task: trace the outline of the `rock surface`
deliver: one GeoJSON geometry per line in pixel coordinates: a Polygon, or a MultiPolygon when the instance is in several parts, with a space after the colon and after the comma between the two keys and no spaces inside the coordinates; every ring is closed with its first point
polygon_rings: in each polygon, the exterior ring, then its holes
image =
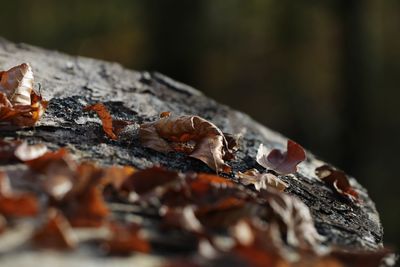
{"type": "MultiPolygon", "coordinates": [[[[170,111],[176,115],[191,114],[201,116],[213,122],[227,133],[243,133],[243,139],[235,160],[228,163],[233,167],[234,173],[256,167],[260,168],[254,160],[260,142],[269,147],[285,148],[287,139],[252,120],[249,116],[209,99],[200,92],[188,86],[172,80],[160,74],[128,70],[117,64],[86,58],[69,56],[58,52],[45,50],[24,44],[15,44],[0,38],[0,68],[4,70],[23,62],[29,62],[33,69],[36,83],[40,83],[42,96],[50,102],[48,109],[36,128],[0,130],[0,138],[9,137],[17,137],[34,142],[43,142],[51,149],[67,146],[78,160],[92,160],[107,165],[115,164],[132,165],[138,168],[143,168],[158,164],[173,169],[182,171],[213,172],[205,164],[181,154],[177,153],[162,154],[142,147],[138,141],[137,128],[140,123],[155,120],[162,111],[170,111]],[[94,113],[82,112],[83,107],[98,102],[105,103],[114,118],[132,120],[136,122],[127,129],[118,141],[109,140],[101,130],[100,121],[94,113]]],[[[324,164],[309,152],[307,161],[300,164],[298,174],[280,177],[291,186],[286,191],[300,198],[311,210],[317,229],[321,235],[326,236],[326,243],[344,248],[376,249],[382,246],[383,233],[378,214],[365,189],[360,186],[354,178],[350,181],[360,192],[363,203],[359,206],[341,200],[314,175],[314,168],[324,164]]],[[[21,266],[25,263],[41,260],[41,266],[94,266],[101,262],[102,266],[124,266],[135,262],[142,266],[152,266],[158,262],[157,258],[138,255],[119,259],[113,258],[99,259],[81,250],[72,254],[23,250],[17,245],[17,249],[5,242],[15,242],[15,238],[1,236],[0,240],[1,266],[21,266]]],[[[0,170],[16,168],[14,166],[0,166],[0,170]]]]}

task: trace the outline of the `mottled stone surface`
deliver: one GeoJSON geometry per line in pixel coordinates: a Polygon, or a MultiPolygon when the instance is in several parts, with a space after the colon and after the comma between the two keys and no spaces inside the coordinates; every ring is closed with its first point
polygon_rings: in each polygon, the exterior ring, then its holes
{"type": "MultiPolygon", "coordinates": [[[[143,168],[158,164],[174,169],[183,171],[212,172],[207,166],[199,161],[178,153],[162,154],[142,147],[138,141],[137,128],[140,123],[156,119],[161,111],[170,111],[177,115],[189,114],[198,115],[210,120],[227,133],[243,133],[243,139],[235,160],[230,162],[235,172],[255,167],[260,168],[255,161],[256,152],[260,142],[269,147],[283,148],[286,144],[286,138],[256,122],[247,115],[232,109],[204,96],[201,92],[157,73],[142,72],[125,69],[121,65],[87,58],[69,56],[58,52],[45,50],[24,44],[16,44],[0,39],[0,69],[6,69],[23,62],[29,62],[33,69],[36,83],[40,83],[43,96],[51,102],[41,122],[35,127],[16,131],[11,129],[0,130],[0,137],[18,137],[34,142],[44,142],[52,149],[67,146],[77,159],[94,161],[108,165],[115,164],[132,165],[138,168],[143,168]],[[96,102],[104,102],[110,110],[114,118],[132,120],[137,123],[130,126],[118,141],[109,140],[102,131],[99,120],[95,114],[81,111],[84,106],[96,102]]],[[[360,186],[354,178],[350,181],[361,192],[362,204],[358,206],[340,199],[314,175],[314,168],[323,164],[309,152],[307,161],[301,164],[297,174],[282,177],[290,186],[286,192],[297,196],[309,206],[314,218],[318,231],[327,238],[327,243],[343,247],[374,249],[381,246],[383,233],[378,214],[365,189],[360,186]]],[[[22,266],[28,262],[42,261],[42,266],[55,266],[54,261],[59,266],[95,266],[100,265],[99,259],[84,250],[67,254],[63,254],[23,250],[19,245],[14,249],[6,248],[4,237],[0,237],[1,266],[22,266]]],[[[113,258],[101,259],[101,266],[123,266],[134,261],[144,261],[140,264],[151,266],[158,262],[157,258],[136,255],[129,258],[113,258]]],[[[0,169],[17,168],[12,166],[0,166],[0,169]]]]}

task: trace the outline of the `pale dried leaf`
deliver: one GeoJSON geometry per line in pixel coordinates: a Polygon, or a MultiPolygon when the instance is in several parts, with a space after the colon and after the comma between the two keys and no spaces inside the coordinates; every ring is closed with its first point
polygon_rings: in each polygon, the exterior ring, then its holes
{"type": "Polygon", "coordinates": [[[238,173],[239,181],[245,185],[254,185],[255,189],[259,191],[262,189],[267,189],[267,187],[271,187],[276,189],[279,191],[284,191],[288,186],[289,185],[278,178],[278,177],[273,174],[269,173],[260,173],[255,169],[251,169],[244,172],[245,173],[239,172],[238,173]]]}
{"type": "Polygon", "coordinates": [[[33,90],[34,79],[32,70],[28,63],[24,63],[20,65],[12,68],[10,70],[1,72],[0,81],[0,122],[6,122],[14,125],[27,127],[32,126],[40,119],[48,105],[48,102],[43,100],[42,97],[33,90]]]}
{"type": "Polygon", "coordinates": [[[0,91],[6,94],[12,105],[31,105],[31,93],[33,89],[33,84],[34,80],[33,73],[31,67],[26,63],[14,67],[2,73],[0,81],[0,91]]]}
{"type": "Polygon", "coordinates": [[[300,200],[294,197],[284,193],[262,190],[260,194],[267,202],[269,213],[269,223],[276,223],[286,238],[285,242],[293,247],[318,249],[321,242],[325,239],[319,235],[314,225],[312,217],[309,208],[300,200]]]}

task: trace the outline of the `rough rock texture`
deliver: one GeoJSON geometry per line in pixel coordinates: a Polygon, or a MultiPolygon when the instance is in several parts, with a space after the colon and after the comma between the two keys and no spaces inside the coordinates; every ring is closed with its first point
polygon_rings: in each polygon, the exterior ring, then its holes
{"type": "MultiPolygon", "coordinates": [[[[212,172],[205,164],[178,153],[163,154],[141,147],[137,137],[137,128],[140,123],[156,119],[161,111],[170,111],[175,115],[190,114],[199,115],[213,122],[225,132],[245,134],[235,161],[230,162],[235,172],[255,167],[260,168],[255,161],[258,145],[263,142],[267,147],[282,148],[286,146],[286,138],[257,123],[248,116],[211,100],[195,89],[172,80],[160,74],[128,70],[117,64],[86,58],[69,56],[58,52],[45,50],[24,44],[16,44],[0,39],[0,69],[7,69],[22,62],[29,62],[33,69],[36,83],[40,83],[43,96],[51,102],[47,111],[37,127],[15,131],[15,129],[1,130],[0,137],[19,137],[34,142],[44,142],[52,149],[67,146],[78,159],[93,160],[105,165],[115,164],[132,165],[138,168],[143,168],[158,164],[182,171],[212,172]],[[105,136],[95,114],[81,111],[84,105],[101,102],[106,104],[114,118],[134,120],[136,124],[129,127],[118,141],[112,141],[105,136]]],[[[315,177],[314,168],[324,164],[309,152],[307,161],[301,164],[297,174],[282,177],[290,186],[286,192],[297,196],[310,207],[318,231],[327,238],[327,243],[343,247],[370,249],[375,249],[382,246],[382,229],[377,212],[365,189],[352,178],[351,183],[360,191],[363,204],[359,207],[339,199],[332,191],[315,177]]],[[[100,262],[110,266],[123,266],[133,261],[150,266],[157,262],[156,258],[143,260],[143,256],[119,259],[111,258],[97,259],[84,251],[74,252],[74,258],[69,254],[62,254],[26,251],[16,251],[4,244],[8,240],[0,239],[1,266],[14,266],[41,258],[44,266],[53,266],[54,261],[59,266],[86,266],[100,262]]],[[[6,168],[16,168],[11,166],[0,166],[0,170],[6,168]]]]}

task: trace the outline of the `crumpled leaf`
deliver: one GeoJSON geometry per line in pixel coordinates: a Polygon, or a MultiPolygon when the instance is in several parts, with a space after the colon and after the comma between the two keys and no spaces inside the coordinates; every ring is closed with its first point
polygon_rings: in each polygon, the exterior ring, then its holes
{"type": "Polygon", "coordinates": [[[37,158],[30,160],[25,162],[29,167],[32,170],[38,173],[43,174],[45,178],[40,180],[39,183],[44,192],[54,199],[58,201],[62,200],[69,191],[73,188],[75,181],[75,173],[77,169],[77,166],[68,153],[66,149],[62,148],[56,151],[50,151],[37,158]]]}
{"type": "Polygon", "coordinates": [[[167,153],[173,151],[180,151],[186,153],[191,157],[196,158],[202,161],[210,167],[218,172],[222,172],[227,173],[231,172],[231,167],[226,164],[224,160],[230,160],[233,156],[232,144],[229,145],[225,136],[217,126],[210,122],[198,116],[183,116],[175,117],[168,114],[165,114],[156,122],[145,123],[140,126],[139,135],[140,140],[143,146],[153,149],[160,152],[167,153]]]}
{"type": "Polygon", "coordinates": [[[14,125],[21,126],[32,126],[40,119],[48,105],[48,102],[43,100],[42,97],[33,90],[33,85],[34,81],[32,69],[26,62],[21,65],[14,67],[7,71],[0,72],[0,122],[7,122],[14,125]]]}
{"type": "Polygon", "coordinates": [[[108,254],[115,255],[127,255],[131,253],[136,251],[144,253],[149,253],[151,248],[149,243],[141,236],[140,227],[135,224],[128,224],[112,223],[109,228],[110,228],[112,235],[110,239],[103,242],[102,247],[108,254]]]}
{"type": "Polygon", "coordinates": [[[318,177],[333,189],[339,194],[344,197],[353,201],[358,201],[359,196],[356,190],[351,186],[346,174],[342,171],[336,169],[331,166],[327,165],[323,165],[315,169],[315,172],[318,177]]]}
{"type": "Polygon", "coordinates": [[[37,198],[34,194],[27,192],[14,192],[10,185],[8,176],[4,172],[0,172],[0,215],[4,215],[6,217],[32,217],[37,215],[39,211],[39,203],[37,198]]]}
{"type": "Polygon", "coordinates": [[[95,111],[100,119],[101,119],[102,125],[104,131],[108,137],[114,140],[118,140],[118,135],[127,125],[132,124],[132,122],[121,120],[113,120],[110,113],[109,112],[105,105],[101,103],[95,103],[97,104],[86,106],[83,111],[95,111]]]}
{"type": "Polygon", "coordinates": [[[9,196],[0,196],[0,213],[7,217],[31,217],[36,216],[39,210],[39,204],[37,199],[35,195],[28,193],[22,193],[9,196]]]}
{"type": "Polygon", "coordinates": [[[254,216],[256,208],[253,204],[246,201],[246,200],[235,197],[231,197],[227,196],[213,203],[209,204],[205,204],[198,207],[195,212],[196,216],[203,225],[213,229],[221,229],[223,230],[235,223],[239,220],[243,218],[254,216]]]}
{"type": "Polygon", "coordinates": [[[98,227],[102,226],[105,222],[109,214],[109,210],[105,202],[101,192],[99,188],[92,186],[85,190],[84,194],[69,202],[69,205],[65,208],[67,216],[70,222],[73,227],[98,227]]]}
{"type": "Polygon", "coordinates": [[[35,231],[32,237],[33,243],[38,247],[42,248],[63,250],[72,249],[77,246],[77,238],[73,232],[70,225],[66,219],[58,210],[54,209],[50,209],[47,213],[45,223],[39,228],[35,231]]]}
{"type": "Polygon", "coordinates": [[[271,173],[263,173],[257,172],[259,171],[255,169],[251,169],[244,172],[245,173],[239,172],[238,173],[239,180],[242,184],[247,185],[254,185],[255,189],[259,191],[262,189],[266,189],[270,187],[277,189],[277,190],[283,192],[287,187],[288,189],[288,184],[279,179],[278,177],[271,173]]]}
{"type": "Polygon", "coordinates": [[[287,194],[275,191],[263,190],[258,194],[267,202],[265,204],[268,210],[267,219],[270,225],[274,224],[279,228],[284,242],[293,247],[307,249],[317,250],[324,238],[319,235],[314,225],[312,217],[309,208],[300,200],[287,194]]]}
{"type": "Polygon", "coordinates": [[[174,171],[170,171],[160,167],[155,166],[144,170],[138,171],[134,173],[123,182],[121,186],[121,190],[124,190],[129,192],[133,191],[139,195],[143,195],[150,192],[159,186],[163,186],[176,180],[179,178],[179,174],[174,171]]]}
{"type": "Polygon", "coordinates": [[[257,163],[266,168],[271,169],[280,174],[286,174],[295,173],[297,170],[297,165],[306,159],[306,155],[304,149],[298,144],[291,140],[288,140],[287,145],[287,151],[283,152],[277,149],[274,149],[268,153],[268,151],[263,144],[260,144],[257,154],[256,159],[257,163]]]}

